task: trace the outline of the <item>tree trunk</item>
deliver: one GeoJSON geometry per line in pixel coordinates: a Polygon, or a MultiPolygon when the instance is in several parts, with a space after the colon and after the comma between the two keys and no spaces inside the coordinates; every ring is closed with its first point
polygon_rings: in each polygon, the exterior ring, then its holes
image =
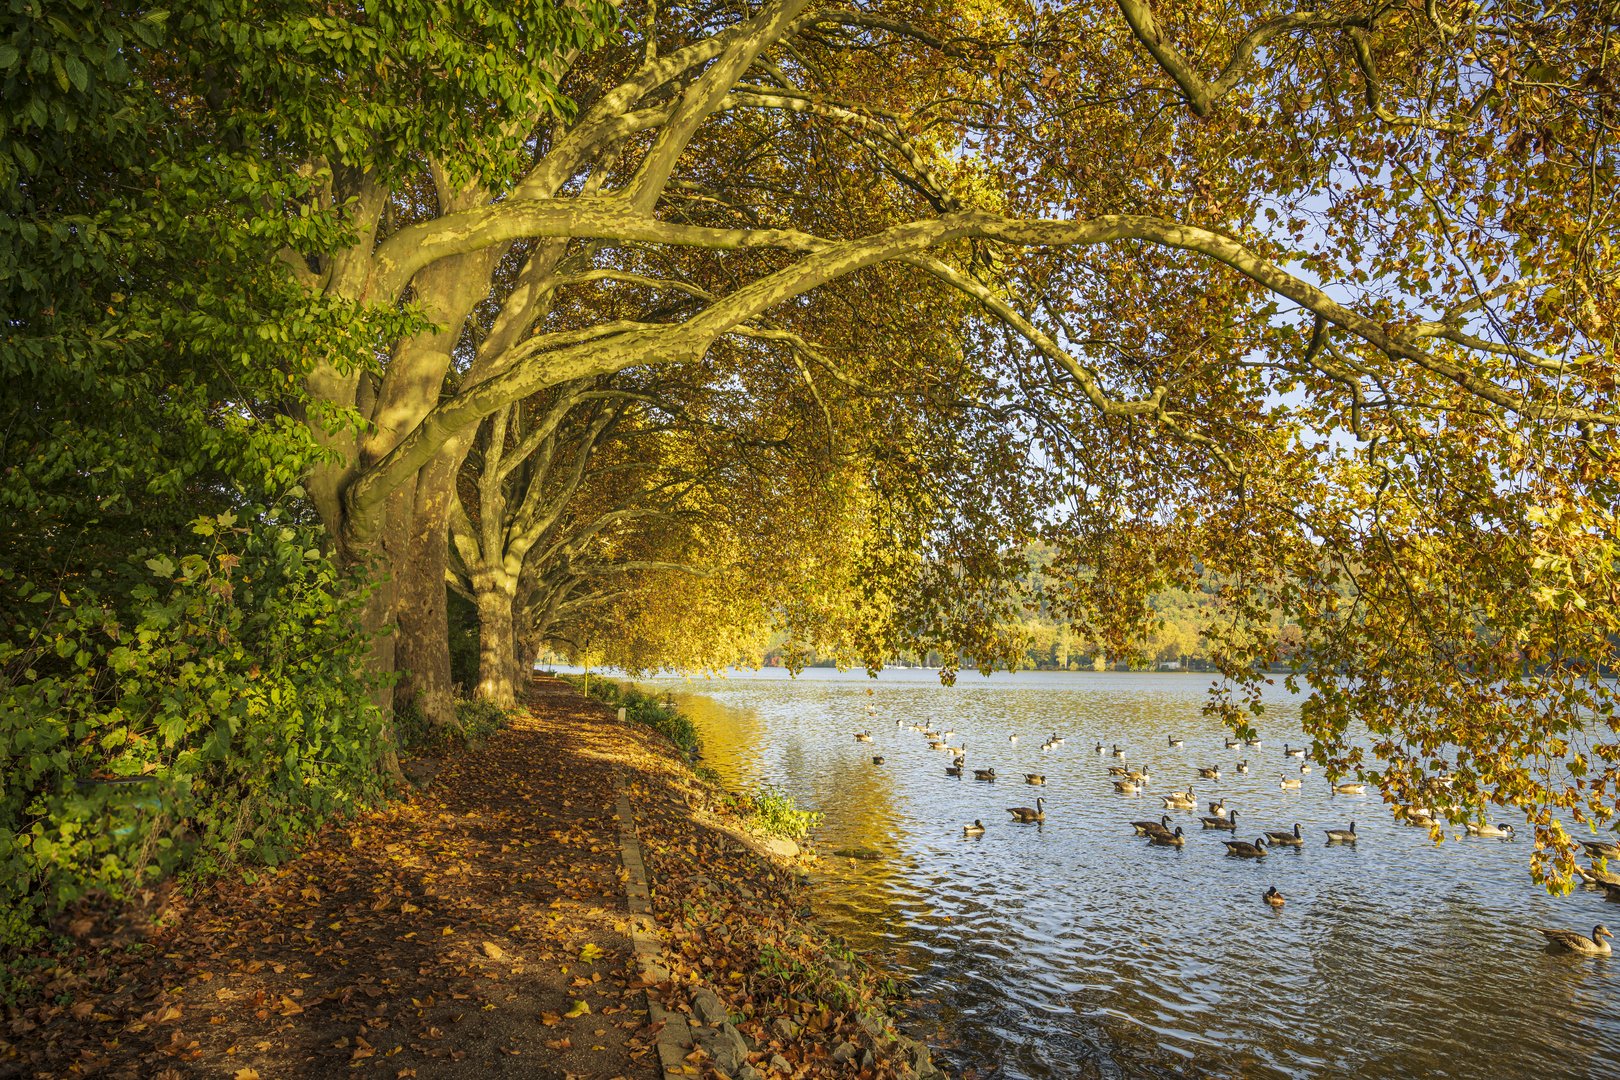
{"type": "Polygon", "coordinates": [[[505,582],[481,575],[475,585],[480,627],[480,678],[477,690],[477,698],[508,709],[515,705],[514,669],[515,649],[513,610],[514,604],[513,590],[507,587],[505,582]]]}
{"type": "Polygon", "coordinates": [[[406,561],[399,571],[396,616],[398,644],[396,657],[400,678],[396,694],[396,707],[414,706],[431,725],[457,727],[449,644],[445,577],[448,562],[447,527],[452,472],[442,456],[419,474],[415,495],[414,510],[406,539],[406,561]]]}

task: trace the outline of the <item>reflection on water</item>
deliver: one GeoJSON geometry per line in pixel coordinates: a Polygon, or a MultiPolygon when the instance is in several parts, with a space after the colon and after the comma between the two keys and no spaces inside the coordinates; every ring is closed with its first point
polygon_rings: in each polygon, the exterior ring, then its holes
{"type": "Polygon", "coordinates": [[[955,1064],[994,1077],[1231,1076],[1484,1077],[1620,1075],[1620,991],[1614,961],[1554,957],[1540,950],[1536,924],[1589,928],[1612,911],[1596,893],[1549,899],[1529,882],[1522,846],[1468,838],[1433,848],[1422,830],[1397,827],[1374,797],[1332,795],[1319,769],[1296,791],[1278,787],[1280,774],[1299,775],[1281,745],[1299,737],[1294,703],[1278,689],[1261,724],[1265,746],[1223,749],[1221,728],[1199,714],[1206,682],[1195,675],[964,675],[956,688],[942,688],[930,672],[886,672],[881,679],[815,670],[796,682],[769,671],[709,681],[653,680],[651,686],[671,690],[701,729],[707,759],[731,784],[771,783],[827,816],[817,840],[826,848],[869,845],[885,854],[878,862],[823,858],[816,907],[831,928],[913,977],[920,1018],[935,1025],[955,1064]],[[1230,834],[1199,829],[1205,801],[1222,796],[1239,811],[1238,839],[1302,823],[1308,842],[1257,861],[1227,858],[1220,841],[1230,834]],[[1158,794],[1192,784],[1199,810],[1171,814],[1188,832],[1185,849],[1150,847],[1126,823],[1160,814],[1158,794]],[[931,719],[965,743],[970,766],[996,766],[997,784],[947,778],[949,755],[932,751],[910,724],[931,719]],[[1093,742],[1125,746],[1128,764],[1149,764],[1153,781],[1143,797],[1115,795],[1093,742]],[[1002,808],[1032,803],[1046,796],[1046,825],[1014,825],[1002,808]],[[1327,847],[1321,830],[1355,820],[1361,840],[1355,847],[1327,847]],[[962,826],[978,817],[989,827],[983,839],[963,840],[962,826]],[[1273,883],[1289,900],[1279,912],[1259,900],[1273,883]],[[1222,781],[1195,780],[1195,765],[1221,764],[1222,781]],[[1054,729],[1067,741],[1047,754],[1039,744],[1054,729]],[[1022,784],[1023,772],[1046,773],[1044,790],[1022,784]],[[857,744],[851,733],[869,726],[875,741],[857,744]],[[1230,769],[1243,756],[1253,763],[1248,776],[1230,769]],[[1187,739],[1182,749],[1166,745],[1170,732],[1187,739]]]}

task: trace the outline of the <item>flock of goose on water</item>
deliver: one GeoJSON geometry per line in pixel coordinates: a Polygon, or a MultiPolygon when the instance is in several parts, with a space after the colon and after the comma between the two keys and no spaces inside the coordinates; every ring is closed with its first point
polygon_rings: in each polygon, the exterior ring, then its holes
{"type": "MultiPolygon", "coordinates": [[[[1222,841],[1229,857],[1264,859],[1271,847],[1302,847],[1306,839],[1298,822],[1289,830],[1266,830],[1252,842],[1236,839],[1238,810],[1227,807],[1225,797],[1205,803],[1209,814],[1198,817],[1203,830],[1225,831],[1235,838],[1222,841]]],[[[1158,819],[1129,822],[1138,837],[1144,837],[1151,846],[1183,848],[1187,838],[1182,826],[1173,824],[1169,811],[1194,811],[1198,807],[1193,785],[1161,796],[1164,811],[1158,819]]],[[[908,725],[928,739],[930,749],[952,754],[952,763],[944,769],[947,776],[961,778],[969,772],[977,782],[995,782],[998,777],[994,767],[966,769],[966,741],[952,746],[956,731],[936,729],[932,723],[908,725]]],[[[1591,955],[1611,955],[1610,932],[1600,923],[1590,937],[1571,930],[1538,928],[1551,951],[1591,955]]],[[[1146,764],[1136,768],[1114,763],[1106,768],[1116,794],[1140,795],[1152,779],[1146,764]]],[[[1297,775],[1279,774],[1279,785],[1282,790],[1299,789],[1313,767],[1305,758],[1305,749],[1283,745],[1284,762],[1298,761],[1297,775]]],[[[1588,884],[1605,889],[1607,899],[1620,902],[1620,874],[1576,867],[1588,884]]],[[[1028,824],[1045,823],[1044,798],[1037,798],[1034,806],[1006,807],[1014,822],[1028,824]]],[[[1467,824],[1469,835],[1510,841],[1515,838],[1512,824],[1467,824]]],[[[1354,820],[1345,829],[1325,828],[1327,846],[1356,844],[1359,838],[1354,820]]],[[[1620,844],[1588,840],[1584,845],[1594,858],[1620,858],[1620,844]]],[[[1333,783],[1335,794],[1364,795],[1367,785],[1353,782],[1333,783]]],[[[1117,742],[1108,747],[1098,740],[1092,752],[1122,760],[1126,753],[1117,742]]],[[[1199,779],[1219,782],[1223,773],[1219,765],[1193,767],[1199,779]]],[[[1272,885],[1260,898],[1275,909],[1283,907],[1287,899],[1272,885]]],[[[963,827],[963,838],[981,838],[988,830],[980,818],[963,827]]],[[[1263,745],[1260,738],[1241,740],[1224,737],[1225,750],[1242,746],[1257,750],[1263,745]]],[[[1431,811],[1418,810],[1407,813],[1410,824],[1427,825],[1432,822],[1431,811]]],[[[1065,739],[1054,731],[1039,746],[1044,753],[1062,746],[1065,739]]],[[[1039,787],[1046,783],[1045,773],[1022,773],[1025,784],[1039,787]]],[[[853,734],[857,742],[872,743],[873,735],[869,729],[853,734]]],[[[1246,758],[1235,764],[1236,773],[1249,774],[1250,762],[1246,758]]],[[[1169,748],[1183,748],[1184,739],[1167,735],[1169,748]]],[[[872,756],[873,765],[885,764],[883,755],[872,756]]],[[[905,720],[896,720],[896,729],[907,727],[905,720]]],[[[1009,744],[1017,744],[1018,735],[1008,735],[1009,744]]]]}

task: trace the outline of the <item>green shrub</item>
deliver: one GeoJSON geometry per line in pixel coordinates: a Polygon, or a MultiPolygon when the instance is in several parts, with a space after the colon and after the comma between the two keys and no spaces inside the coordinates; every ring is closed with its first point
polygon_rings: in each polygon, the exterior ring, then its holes
{"type": "Polygon", "coordinates": [[[817,812],[798,809],[792,795],[765,785],[751,796],[752,808],[750,824],[757,832],[801,842],[808,836],[809,831],[821,822],[823,815],[817,812]]]}
{"type": "Polygon", "coordinates": [[[358,625],[363,593],[319,552],[316,536],[268,509],[242,525],[232,512],[195,521],[193,550],[182,555],[143,551],[110,568],[46,586],[0,567],[0,946],[27,945],[45,919],[91,893],[118,899],[181,868],[207,875],[241,863],[279,863],[308,831],[383,795],[377,758],[386,738],[364,669],[367,642],[358,625]]]}
{"type": "Polygon", "coordinates": [[[508,711],[492,703],[476,699],[457,701],[455,708],[457,718],[462,727],[463,738],[469,743],[484,739],[510,723],[511,715],[508,711]]]}

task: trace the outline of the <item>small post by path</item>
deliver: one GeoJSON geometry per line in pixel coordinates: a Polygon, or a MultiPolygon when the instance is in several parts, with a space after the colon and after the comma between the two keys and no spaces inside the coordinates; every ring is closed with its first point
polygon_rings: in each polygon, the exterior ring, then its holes
{"type": "Polygon", "coordinates": [[[618,719],[621,724],[627,721],[627,707],[621,706],[618,710],[618,719]]]}

